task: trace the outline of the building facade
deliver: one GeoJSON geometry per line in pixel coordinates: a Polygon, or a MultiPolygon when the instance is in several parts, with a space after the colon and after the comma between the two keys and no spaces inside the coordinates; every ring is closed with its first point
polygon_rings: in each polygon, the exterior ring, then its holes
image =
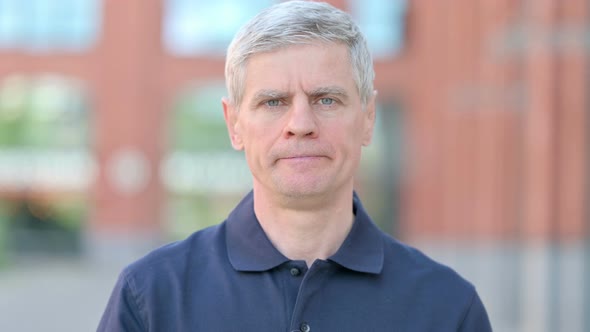
{"type": "MultiPolygon", "coordinates": [[[[505,293],[521,294],[505,300],[492,297],[497,280],[490,276],[484,295],[489,296],[493,314],[504,319],[506,327],[519,326],[528,331],[584,330],[584,313],[588,311],[590,270],[583,263],[589,239],[589,201],[588,30],[589,3],[583,0],[512,0],[381,1],[335,0],[329,2],[352,13],[367,33],[375,55],[380,131],[358,183],[380,225],[402,239],[434,248],[451,248],[446,258],[461,256],[456,253],[477,244],[489,260],[499,255],[497,268],[514,274],[505,293]],[[529,275],[541,275],[542,292],[525,282],[529,275]],[[565,309],[567,302],[579,305],[573,312],[565,309]]],[[[16,1],[0,0],[0,58],[0,129],[0,196],[5,202],[28,201],[30,215],[44,217],[36,207],[63,201],[66,207],[82,202],[86,207],[79,213],[83,237],[98,250],[119,250],[119,245],[149,242],[167,233],[180,237],[206,224],[194,223],[195,215],[215,224],[249,186],[243,157],[231,152],[220,116],[225,48],[238,24],[273,1],[233,1],[133,0],[75,1],[56,9],[39,0],[23,5],[16,1]],[[17,126],[17,105],[40,117],[31,128],[17,126]],[[23,25],[32,14],[34,27],[23,25]],[[45,114],[61,114],[50,121],[45,114]]],[[[468,272],[484,281],[487,277],[468,272]]]]}

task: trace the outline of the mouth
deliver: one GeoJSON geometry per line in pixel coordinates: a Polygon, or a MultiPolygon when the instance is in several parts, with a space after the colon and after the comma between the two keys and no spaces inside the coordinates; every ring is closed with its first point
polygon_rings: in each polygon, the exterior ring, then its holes
{"type": "Polygon", "coordinates": [[[293,147],[289,148],[281,149],[283,151],[277,151],[270,156],[273,157],[274,163],[284,162],[290,164],[302,164],[300,165],[309,164],[313,164],[327,160],[331,159],[330,149],[320,146],[315,147],[293,147]]]}
{"type": "Polygon", "coordinates": [[[296,155],[294,156],[288,156],[280,158],[278,159],[288,159],[286,160],[293,159],[308,159],[321,158],[324,156],[316,155],[296,155]]]}
{"type": "Polygon", "coordinates": [[[325,156],[317,155],[294,155],[296,156],[291,156],[283,157],[278,159],[277,162],[281,162],[286,163],[292,165],[310,165],[315,164],[321,161],[325,158],[325,156]]]}

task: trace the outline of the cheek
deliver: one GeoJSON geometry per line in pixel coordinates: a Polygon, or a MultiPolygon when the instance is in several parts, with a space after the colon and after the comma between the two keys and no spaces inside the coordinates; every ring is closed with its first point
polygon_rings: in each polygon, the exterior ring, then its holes
{"type": "Polygon", "coordinates": [[[250,137],[255,137],[265,135],[265,136],[278,131],[281,129],[283,124],[277,120],[272,120],[259,117],[254,117],[243,122],[243,127],[246,134],[250,137]]]}
{"type": "Polygon", "coordinates": [[[348,122],[344,123],[335,124],[326,128],[326,138],[336,144],[342,145],[351,148],[362,144],[363,131],[360,125],[362,120],[358,119],[355,119],[348,122]]]}
{"type": "Polygon", "coordinates": [[[267,156],[277,138],[277,130],[275,126],[271,126],[251,123],[247,126],[247,130],[244,133],[245,151],[248,158],[260,159],[267,156]]]}

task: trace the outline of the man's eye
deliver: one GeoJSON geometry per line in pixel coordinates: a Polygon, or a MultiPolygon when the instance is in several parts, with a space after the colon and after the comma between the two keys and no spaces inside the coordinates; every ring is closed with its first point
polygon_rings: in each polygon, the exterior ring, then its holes
{"type": "Polygon", "coordinates": [[[330,98],[321,98],[320,101],[321,104],[324,105],[332,105],[334,103],[334,99],[330,98]]]}
{"type": "Polygon", "coordinates": [[[271,107],[275,107],[280,105],[280,101],[277,99],[272,99],[274,100],[270,100],[266,101],[266,105],[271,107]]]}

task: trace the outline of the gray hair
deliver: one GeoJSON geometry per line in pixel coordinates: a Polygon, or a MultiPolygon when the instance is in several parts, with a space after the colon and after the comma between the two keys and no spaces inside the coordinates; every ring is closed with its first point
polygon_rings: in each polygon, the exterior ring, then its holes
{"type": "Polygon", "coordinates": [[[340,43],[347,46],[355,82],[363,105],[366,105],[373,92],[373,85],[374,75],[373,62],[365,38],[349,14],[342,11],[326,3],[306,1],[289,1],[274,5],[262,11],[242,27],[237,33],[228,48],[225,67],[225,77],[230,101],[238,108],[243,99],[246,64],[250,57],[259,53],[270,52],[287,46],[305,44],[316,41],[331,43],[340,43]]]}

